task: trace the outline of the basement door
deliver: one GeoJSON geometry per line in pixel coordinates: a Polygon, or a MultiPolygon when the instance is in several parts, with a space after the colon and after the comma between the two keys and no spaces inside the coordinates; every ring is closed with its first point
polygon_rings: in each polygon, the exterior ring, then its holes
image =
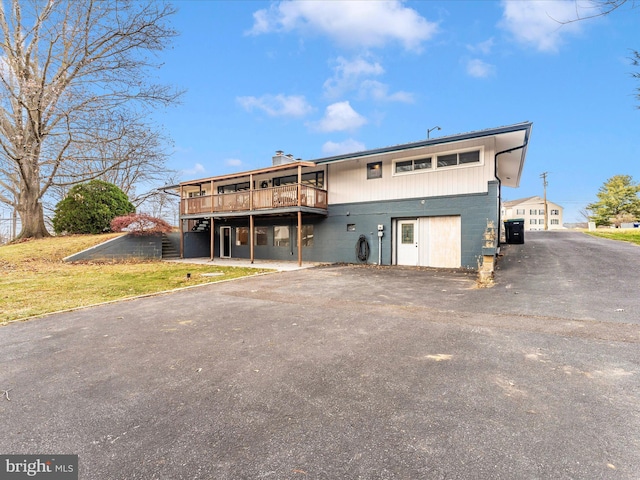
{"type": "Polygon", "coordinates": [[[220,258],[231,258],[231,226],[220,226],[220,258]]]}
{"type": "Polygon", "coordinates": [[[418,222],[417,218],[412,220],[399,220],[397,223],[397,265],[404,265],[417,266],[419,259],[418,255],[419,251],[418,246],[418,232],[417,230],[418,222]]]}
{"type": "Polygon", "coordinates": [[[400,265],[423,266],[445,268],[457,268],[461,266],[461,216],[443,216],[441,217],[422,217],[415,219],[397,221],[397,240],[396,249],[397,259],[396,263],[400,265]],[[413,242],[413,255],[408,251],[413,242]],[[411,233],[414,237],[411,243],[411,233]]]}

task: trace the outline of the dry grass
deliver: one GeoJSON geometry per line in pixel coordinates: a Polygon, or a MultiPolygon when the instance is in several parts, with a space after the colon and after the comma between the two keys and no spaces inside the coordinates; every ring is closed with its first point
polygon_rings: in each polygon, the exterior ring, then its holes
{"type": "Polygon", "coordinates": [[[612,230],[607,230],[587,231],[588,234],[599,237],[622,241],[630,242],[635,244],[640,245],[640,229],[610,229],[612,230]]]}
{"type": "Polygon", "coordinates": [[[0,247],[0,324],[43,314],[141,295],[155,293],[182,287],[207,283],[261,273],[265,271],[251,268],[219,267],[212,265],[178,264],[158,261],[111,263],[64,263],[62,258],[122,234],[83,235],[35,240],[0,247]],[[211,277],[202,274],[219,274],[211,277]],[[191,273],[191,278],[187,280],[187,273],[191,273]]]}

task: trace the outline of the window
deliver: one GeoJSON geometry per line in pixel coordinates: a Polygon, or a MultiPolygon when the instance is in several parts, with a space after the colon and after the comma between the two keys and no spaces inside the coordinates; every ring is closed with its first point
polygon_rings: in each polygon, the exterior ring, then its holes
{"type": "Polygon", "coordinates": [[[356,225],[354,224],[347,224],[347,231],[350,232],[355,232],[356,230],[356,225]]]}
{"type": "Polygon", "coordinates": [[[440,155],[437,156],[437,167],[444,167],[467,164],[476,163],[480,163],[480,150],[474,150],[470,151],[450,154],[440,155]]]}
{"type": "Polygon", "coordinates": [[[477,151],[472,151],[459,153],[459,164],[479,163],[480,161],[479,151],[475,150],[477,151]]]}
{"type": "MultiPolygon", "coordinates": [[[[301,179],[302,184],[314,186],[320,188],[324,188],[324,174],[323,170],[318,172],[314,172],[306,173],[302,174],[301,179]]],[[[273,178],[272,182],[273,186],[279,186],[292,184],[296,184],[298,180],[297,175],[288,175],[290,176],[277,177],[273,178]]]]}
{"type": "Polygon", "coordinates": [[[553,225],[559,225],[559,220],[557,219],[551,219],[550,222],[553,225]]]}
{"type": "Polygon", "coordinates": [[[382,162],[373,162],[375,163],[371,163],[367,164],[367,179],[371,179],[382,178],[382,162]]]}
{"type": "Polygon", "coordinates": [[[517,215],[524,215],[525,213],[525,209],[517,209],[516,212],[517,215]]]}
{"type": "Polygon", "coordinates": [[[535,215],[537,214],[537,210],[535,209],[530,209],[530,210],[529,214],[531,215],[535,215]]]}
{"type": "Polygon", "coordinates": [[[402,229],[402,234],[401,239],[402,237],[402,244],[413,244],[414,242],[414,225],[409,223],[406,223],[401,225],[402,229]]]}
{"type": "Polygon", "coordinates": [[[250,182],[242,182],[244,183],[239,183],[227,185],[219,186],[217,188],[218,194],[231,193],[248,190],[250,189],[250,182]]]}
{"type": "Polygon", "coordinates": [[[437,166],[440,167],[453,166],[458,164],[458,154],[451,154],[447,155],[437,156],[437,166]]]}
{"type": "Polygon", "coordinates": [[[420,159],[396,162],[395,167],[395,173],[401,173],[414,171],[421,170],[430,169],[432,165],[432,161],[431,157],[428,157],[420,159]]]}
{"type": "Polygon", "coordinates": [[[552,209],[550,212],[551,215],[559,215],[559,210],[555,209],[552,209]]]}
{"type": "Polygon", "coordinates": [[[236,230],[236,245],[239,246],[248,245],[248,241],[249,231],[248,227],[237,227],[236,230]]]}
{"type": "Polygon", "coordinates": [[[537,220],[535,219],[530,219],[530,224],[533,225],[537,224],[537,220]]]}
{"type": "Polygon", "coordinates": [[[268,245],[268,228],[266,227],[255,227],[255,245],[258,246],[264,246],[268,245]]]}
{"type": "Polygon", "coordinates": [[[202,191],[196,191],[188,192],[188,197],[191,198],[202,196],[204,196],[206,195],[206,191],[204,190],[200,190],[202,191]]]}
{"type": "Polygon", "coordinates": [[[544,213],[544,209],[543,211],[542,209],[538,211],[539,215],[544,215],[545,211],[544,213]]]}
{"type": "Polygon", "coordinates": [[[274,246],[283,247],[289,247],[290,243],[289,226],[274,226],[274,246]]]}
{"type": "MultiPolygon", "coordinates": [[[[302,225],[302,239],[301,243],[302,247],[312,247],[314,244],[314,225],[302,225]]],[[[296,234],[297,232],[297,226],[296,228],[296,234]]],[[[297,234],[296,237],[297,240],[297,234]]]]}
{"type": "Polygon", "coordinates": [[[406,172],[414,170],[413,169],[413,161],[404,161],[400,162],[397,162],[395,168],[396,173],[406,172]]]}

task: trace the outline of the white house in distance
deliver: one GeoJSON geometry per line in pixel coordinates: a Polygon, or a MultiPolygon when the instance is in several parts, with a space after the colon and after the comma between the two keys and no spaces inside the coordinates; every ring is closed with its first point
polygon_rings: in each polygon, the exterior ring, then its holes
{"type": "Polygon", "coordinates": [[[531,121],[517,124],[464,133],[331,157],[302,161],[278,151],[269,166],[260,169],[186,181],[166,188],[177,190],[181,199],[180,220],[180,253],[182,257],[207,257],[284,260],[289,259],[337,263],[365,262],[382,264],[453,268],[477,268],[480,260],[492,263],[496,250],[502,187],[518,188],[532,127],[531,121]]]}
{"type": "MultiPolygon", "coordinates": [[[[538,196],[533,196],[525,198],[504,202],[502,208],[502,220],[519,219],[524,219],[524,230],[545,230],[545,210],[544,199],[538,196]]],[[[548,214],[547,218],[548,224],[548,230],[553,230],[564,229],[563,222],[563,207],[553,202],[547,200],[547,204],[548,214]]]]}

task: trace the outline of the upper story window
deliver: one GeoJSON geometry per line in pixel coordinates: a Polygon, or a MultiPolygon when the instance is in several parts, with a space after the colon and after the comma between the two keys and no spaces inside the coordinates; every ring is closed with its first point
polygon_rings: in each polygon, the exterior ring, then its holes
{"type": "Polygon", "coordinates": [[[380,160],[379,162],[375,162],[367,164],[367,179],[371,179],[382,178],[382,163],[380,160]]]}
{"type": "Polygon", "coordinates": [[[244,182],[240,183],[218,186],[217,188],[218,194],[231,193],[242,191],[250,190],[250,182],[244,182]]]}
{"type": "Polygon", "coordinates": [[[470,151],[455,153],[440,155],[437,156],[437,167],[445,167],[452,166],[475,163],[480,163],[480,150],[474,150],[470,151]]]}
{"type": "Polygon", "coordinates": [[[525,209],[517,209],[516,212],[517,215],[524,215],[525,213],[525,209]]]}
{"type": "Polygon", "coordinates": [[[396,162],[395,167],[395,173],[401,173],[415,171],[424,170],[432,168],[432,157],[425,157],[425,158],[403,161],[396,162]]]}
{"type": "Polygon", "coordinates": [[[529,214],[532,215],[536,215],[537,213],[537,209],[530,209],[530,210],[529,214]]]}
{"type": "MultiPolygon", "coordinates": [[[[301,183],[304,184],[314,186],[319,188],[323,188],[324,184],[324,171],[319,171],[317,172],[313,172],[305,173],[301,175],[301,183]]],[[[296,184],[298,182],[298,178],[297,173],[293,175],[286,176],[280,177],[274,177],[272,182],[274,186],[280,186],[292,184],[296,184]]]]}
{"type": "Polygon", "coordinates": [[[393,169],[394,175],[401,175],[410,173],[427,172],[429,171],[434,172],[441,168],[448,168],[464,166],[473,166],[473,164],[480,164],[482,160],[482,155],[483,147],[475,149],[457,152],[444,153],[433,155],[409,159],[399,159],[394,162],[393,169]]]}
{"type": "Polygon", "coordinates": [[[552,209],[550,212],[551,215],[559,215],[559,210],[555,209],[552,209]]]}

